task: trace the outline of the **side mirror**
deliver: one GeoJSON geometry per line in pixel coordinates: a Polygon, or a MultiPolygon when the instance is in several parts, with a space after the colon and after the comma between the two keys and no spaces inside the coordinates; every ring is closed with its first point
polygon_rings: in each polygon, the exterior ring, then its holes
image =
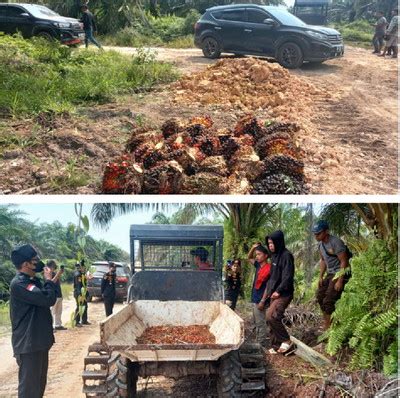
{"type": "Polygon", "coordinates": [[[273,19],[269,18],[266,19],[262,22],[267,25],[272,27],[276,25],[276,23],[273,19]]]}

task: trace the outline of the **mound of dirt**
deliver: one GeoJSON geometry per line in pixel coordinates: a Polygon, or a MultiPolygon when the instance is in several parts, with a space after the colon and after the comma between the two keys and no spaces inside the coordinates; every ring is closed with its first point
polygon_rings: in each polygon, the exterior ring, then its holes
{"type": "Polygon", "coordinates": [[[124,154],[108,164],[105,170],[102,187],[102,193],[111,194],[252,194],[297,194],[306,193],[304,172],[303,153],[296,143],[294,137],[299,128],[295,123],[275,123],[267,127],[252,116],[247,116],[239,121],[233,130],[228,128],[222,129],[213,128],[213,122],[210,117],[193,117],[188,123],[175,119],[165,122],[160,131],[143,128],[134,131],[124,154]]]}
{"type": "Polygon", "coordinates": [[[249,113],[259,110],[268,110],[272,118],[281,118],[285,120],[297,120],[298,114],[306,112],[315,95],[320,92],[310,83],[295,76],[278,64],[252,58],[243,59],[224,59],[219,61],[214,65],[199,73],[186,76],[172,86],[175,91],[174,102],[183,104],[198,103],[205,105],[214,105],[223,109],[232,109],[249,113]]]}

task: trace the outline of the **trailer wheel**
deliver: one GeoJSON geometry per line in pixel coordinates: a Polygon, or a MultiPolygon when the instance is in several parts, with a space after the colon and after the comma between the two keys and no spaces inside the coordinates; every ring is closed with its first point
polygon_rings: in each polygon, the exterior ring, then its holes
{"type": "Polygon", "coordinates": [[[217,383],[218,391],[218,398],[234,398],[242,396],[241,391],[242,380],[240,359],[238,351],[233,351],[220,358],[219,364],[218,379],[217,383]]]}

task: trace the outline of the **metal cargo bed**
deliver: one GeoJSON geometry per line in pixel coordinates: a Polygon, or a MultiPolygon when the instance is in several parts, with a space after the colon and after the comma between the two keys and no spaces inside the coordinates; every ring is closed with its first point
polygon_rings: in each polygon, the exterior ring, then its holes
{"type": "Polygon", "coordinates": [[[196,302],[190,301],[171,301],[141,300],[132,302],[124,307],[118,312],[105,319],[100,325],[101,343],[135,362],[158,361],[211,361],[216,360],[225,354],[240,347],[244,340],[244,321],[226,305],[219,302],[201,301],[196,302]],[[148,327],[159,326],[190,326],[193,325],[208,325],[210,331],[216,338],[216,344],[189,344],[183,343],[178,345],[166,344],[138,344],[137,340],[148,327]]]}

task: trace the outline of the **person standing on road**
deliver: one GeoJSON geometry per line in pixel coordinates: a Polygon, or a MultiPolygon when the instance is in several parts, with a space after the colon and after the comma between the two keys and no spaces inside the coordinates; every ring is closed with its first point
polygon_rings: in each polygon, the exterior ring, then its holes
{"type": "Polygon", "coordinates": [[[378,11],[376,14],[377,19],[376,24],[371,25],[375,28],[375,33],[373,37],[372,44],[373,42],[374,49],[373,53],[376,54],[380,54],[383,46],[384,44],[384,38],[386,33],[387,21],[382,11],[378,11]]]}
{"type": "Polygon", "coordinates": [[[335,276],[339,271],[348,269],[350,253],[342,240],[329,234],[329,226],[327,222],[321,220],[313,227],[312,231],[318,243],[318,248],[320,256],[320,274],[317,295],[317,300],[323,313],[325,330],[329,329],[331,322],[331,315],[335,309],[335,304],[339,299],[349,278],[348,274],[342,275],[335,280],[335,276]]]}
{"type": "Polygon", "coordinates": [[[76,264],[76,270],[74,274],[74,297],[76,301],[75,319],[75,323],[77,327],[81,327],[83,325],[91,325],[88,321],[88,308],[87,299],[88,295],[87,286],[87,280],[86,269],[83,261],[76,264]],[[84,308],[82,314],[80,312],[80,308],[84,308]]]}
{"type": "Polygon", "coordinates": [[[80,21],[83,25],[83,27],[85,34],[85,45],[87,49],[89,45],[89,42],[91,42],[99,48],[102,49],[102,46],[97,41],[94,37],[94,33],[97,33],[97,27],[94,16],[89,10],[87,5],[83,5],[81,8],[82,13],[82,17],[80,21]]]}
{"type": "Polygon", "coordinates": [[[102,280],[101,287],[101,292],[104,302],[106,315],[107,317],[113,313],[113,308],[115,300],[116,294],[116,286],[115,288],[116,280],[116,266],[113,262],[109,262],[109,272],[105,273],[102,280]]]}
{"type": "Polygon", "coordinates": [[[226,289],[225,294],[226,304],[233,310],[235,310],[238,299],[240,293],[241,285],[241,263],[240,259],[235,259],[232,264],[231,267],[227,267],[225,284],[226,282],[226,289]]]}
{"type": "Polygon", "coordinates": [[[56,302],[56,287],[57,275],[52,279],[52,271],[44,265],[34,247],[30,245],[24,245],[12,250],[11,259],[17,270],[17,274],[13,279],[10,285],[10,315],[12,327],[12,346],[19,368],[18,381],[18,398],[42,398],[46,389],[48,366],[48,353],[54,342],[52,319],[50,309],[56,302]],[[44,286],[36,274],[43,272],[44,276],[44,286]]]}
{"type": "Polygon", "coordinates": [[[253,304],[253,319],[256,329],[256,340],[261,346],[266,347],[267,341],[267,331],[266,314],[265,309],[267,305],[266,288],[267,282],[270,276],[271,265],[269,261],[269,251],[260,242],[256,242],[251,248],[248,254],[248,261],[255,266],[255,273],[252,290],[251,301],[253,304]]]}
{"type": "Polygon", "coordinates": [[[268,248],[272,255],[271,275],[267,283],[266,290],[266,295],[270,300],[270,302],[266,317],[271,333],[271,344],[272,348],[269,350],[269,354],[285,354],[291,351],[293,347],[288,333],[282,321],[286,310],[293,298],[294,290],[294,259],[292,253],[286,249],[283,231],[277,231],[266,237],[266,244],[268,244],[268,248]]]}
{"type": "MultiPolygon", "coordinates": [[[[63,300],[60,279],[57,279],[56,284],[56,303],[51,309],[52,314],[53,318],[53,326],[55,330],[68,330],[62,324],[62,306],[63,300]]],[[[46,266],[52,270],[52,278],[56,277],[57,263],[53,260],[49,260],[46,266]]],[[[63,274],[64,270],[60,267],[60,276],[63,274]]]]}
{"type": "Polygon", "coordinates": [[[392,58],[397,58],[398,54],[398,10],[397,8],[392,11],[392,18],[388,27],[386,31],[386,38],[387,38],[385,46],[382,54],[378,54],[378,56],[380,56],[384,57],[388,51],[389,48],[392,48],[392,58]]]}

